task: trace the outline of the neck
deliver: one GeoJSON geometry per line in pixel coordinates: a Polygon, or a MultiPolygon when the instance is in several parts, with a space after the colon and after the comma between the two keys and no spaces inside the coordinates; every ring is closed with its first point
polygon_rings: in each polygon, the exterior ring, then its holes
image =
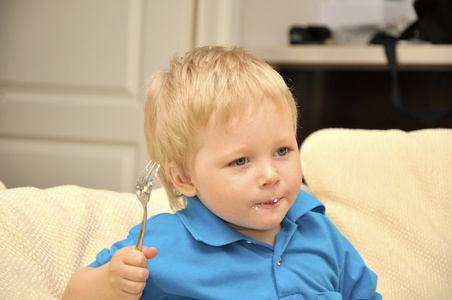
{"type": "Polygon", "coordinates": [[[231,224],[226,223],[230,226],[230,227],[256,240],[274,247],[275,243],[275,238],[279,231],[280,232],[283,227],[282,223],[278,226],[265,230],[259,230],[243,228],[236,228],[231,224]]]}

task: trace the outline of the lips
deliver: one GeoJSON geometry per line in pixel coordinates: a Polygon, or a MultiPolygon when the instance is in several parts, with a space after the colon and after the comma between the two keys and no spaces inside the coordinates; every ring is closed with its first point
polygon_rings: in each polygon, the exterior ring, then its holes
{"type": "Polygon", "coordinates": [[[260,209],[259,208],[259,206],[268,206],[275,205],[279,202],[281,198],[276,198],[274,199],[269,201],[258,203],[256,203],[250,206],[252,208],[256,210],[260,209]]]}
{"type": "Polygon", "coordinates": [[[260,204],[265,205],[271,205],[276,204],[279,200],[280,199],[276,199],[269,201],[268,201],[260,204]]]}

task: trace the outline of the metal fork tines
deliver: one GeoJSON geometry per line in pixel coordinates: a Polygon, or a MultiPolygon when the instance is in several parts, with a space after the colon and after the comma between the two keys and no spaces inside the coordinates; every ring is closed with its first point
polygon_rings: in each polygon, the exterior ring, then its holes
{"type": "Polygon", "coordinates": [[[137,250],[141,251],[143,242],[146,225],[147,215],[147,206],[152,190],[153,186],[153,182],[158,172],[160,164],[155,163],[157,162],[152,163],[152,159],[146,166],[138,180],[136,186],[136,192],[137,196],[143,207],[143,217],[138,237],[136,247],[137,250]]]}

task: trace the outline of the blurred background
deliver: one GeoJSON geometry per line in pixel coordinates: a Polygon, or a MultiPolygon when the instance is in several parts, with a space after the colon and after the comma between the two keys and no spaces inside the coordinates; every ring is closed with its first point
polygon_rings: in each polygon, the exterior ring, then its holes
{"type": "MultiPolygon", "coordinates": [[[[395,111],[391,104],[391,81],[382,47],[368,49],[368,41],[379,29],[397,34],[416,18],[412,0],[278,0],[138,0],[122,1],[100,0],[0,0],[0,180],[9,188],[24,186],[44,188],[65,184],[127,192],[133,191],[135,180],[146,162],[142,112],[146,79],[157,71],[167,68],[169,60],[176,52],[183,53],[196,46],[211,45],[237,45],[251,51],[270,63],[284,76],[299,102],[300,118],[299,142],[316,129],[328,127],[373,128],[377,129],[396,128],[407,130],[429,127],[451,127],[450,117],[433,124],[420,124],[395,111]],[[309,27],[315,27],[315,33],[328,31],[331,36],[304,40],[290,34],[291,29],[298,28],[304,32],[309,27]]],[[[451,87],[452,53],[450,48],[437,48],[416,53],[401,65],[400,77],[401,91],[408,106],[432,106],[444,109],[452,97],[451,87]]]]}

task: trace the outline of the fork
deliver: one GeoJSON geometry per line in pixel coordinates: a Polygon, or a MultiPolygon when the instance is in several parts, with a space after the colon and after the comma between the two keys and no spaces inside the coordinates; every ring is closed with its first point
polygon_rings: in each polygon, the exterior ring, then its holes
{"type": "Polygon", "coordinates": [[[141,251],[143,242],[146,225],[147,217],[147,206],[153,187],[153,182],[158,172],[160,165],[155,162],[153,164],[151,159],[141,174],[141,175],[137,181],[136,186],[136,194],[143,207],[143,217],[138,237],[136,247],[137,250],[141,251]]]}

